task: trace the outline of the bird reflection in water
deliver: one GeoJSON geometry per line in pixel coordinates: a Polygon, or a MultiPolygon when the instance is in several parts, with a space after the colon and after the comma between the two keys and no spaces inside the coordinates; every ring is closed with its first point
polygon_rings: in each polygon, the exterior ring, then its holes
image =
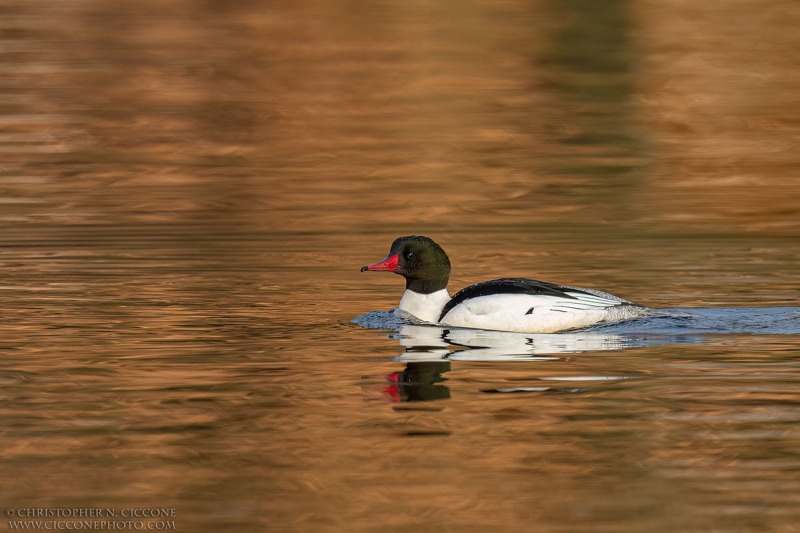
{"type": "MultiPolygon", "coordinates": [[[[535,335],[479,330],[446,328],[424,325],[404,325],[390,337],[398,340],[406,351],[396,359],[407,363],[402,371],[392,373],[385,377],[391,383],[382,390],[385,397],[394,402],[432,401],[450,398],[450,390],[444,383],[448,380],[442,375],[450,371],[452,360],[473,361],[547,361],[563,359],[564,354],[574,354],[590,351],[617,350],[646,344],[642,338],[636,343],[633,338],[619,335],[584,332],[571,334],[545,334],[535,335]]],[[[515,389],[489,390],[483,392],[546,392],[550,387],[528,387],[515,389]]]]}
{"type": "Polygon", "coordinates": [[[447,361],[434,362],[424,361],[422,362],[408,362],[404,370],[387,375],[386,379],[392,383],[384,389],[384,394],[393,402],[408,402],[442,400],[450,398],[450,389],[442,383],[447,380],[441,375],[451,370],[451,363],[447,361]]]}

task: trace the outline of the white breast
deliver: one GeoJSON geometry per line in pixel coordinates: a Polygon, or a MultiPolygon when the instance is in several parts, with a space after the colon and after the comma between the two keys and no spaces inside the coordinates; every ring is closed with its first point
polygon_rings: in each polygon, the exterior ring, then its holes
{"type": "Polygon", "coordinates": [[[408,313],[425,322],[432,323],[438,323],[441,312],[443,308],[450,299],[450,296],[445,288],[436,292],[428,294],[422,294],[409,290],[405,291],[399,305],[400,309],[408,313]]]}

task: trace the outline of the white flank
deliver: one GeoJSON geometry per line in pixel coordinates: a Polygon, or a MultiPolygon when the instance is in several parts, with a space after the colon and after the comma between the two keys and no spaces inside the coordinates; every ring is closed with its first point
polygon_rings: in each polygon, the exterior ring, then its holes
{"type": "Polygon", "coordinates": [[[599,296],[566,291],[576,299],[570,299],[548,295],[510,294],[497,294],[478,297],[466,300],[450,310],[440,323],[447,325],[461,327],[528,333],[551,333],[584,327],[601,322],[622,320],[642,315],[645,309],[625,304],[628,302],[609,299],[599,296]]]}

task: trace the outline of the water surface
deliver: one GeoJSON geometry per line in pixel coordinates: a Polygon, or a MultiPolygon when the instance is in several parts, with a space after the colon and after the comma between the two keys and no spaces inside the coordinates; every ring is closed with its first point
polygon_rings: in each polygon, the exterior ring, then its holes
{"type": "Polygon", "coordinates": [[[799,7],[786,0],[700,5],[679,0],[437,3],[235,2],[65,0],[0,4],[0,503],[5,507],[174,508],[181,531],[795,531],[800,520],[799,307],[798,65],[799,7]],[[507,337],[471,331],[411,330],[384,320],[403,292],[400,277],[361,274],[359,266],[383,256],[395,236],[429,234],[446,249],[454,265],[450,292],[476,281],[514,275],[601,289],[676,315],[560,335],[507,337]]]}

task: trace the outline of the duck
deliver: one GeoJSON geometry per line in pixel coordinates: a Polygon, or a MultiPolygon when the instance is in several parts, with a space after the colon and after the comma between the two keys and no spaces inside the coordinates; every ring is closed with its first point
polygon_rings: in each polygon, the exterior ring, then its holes
{"type": "Polygon", "coordinates": [[[432,239],[426,236],[413,235],[396,238],[391,245],[388,256],[384,260],[361,267],[361,272],[372,271],[392,272],[405,278],[406,288],[399,302],[399,313],[414,322],[451,327],[523,333],[555,333],[589,327],[597,324],[617,322],[646,316],[652,312],[647,307],[599,290],[562,285],[525,278],[503,278],[477,283],[462,289],[451,297],[447,289],[451,270],[450,260],[444,250],[432,239]]]}

